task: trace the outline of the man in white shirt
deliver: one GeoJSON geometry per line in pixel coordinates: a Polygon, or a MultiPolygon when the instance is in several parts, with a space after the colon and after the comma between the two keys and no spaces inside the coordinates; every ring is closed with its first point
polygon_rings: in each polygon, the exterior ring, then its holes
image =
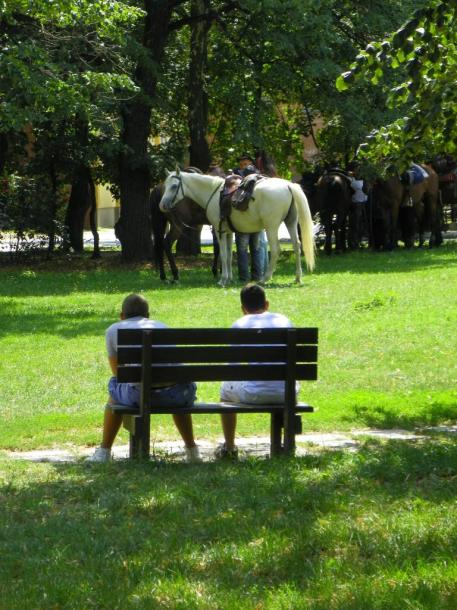
{"type": "MultiPolygon", "coordinates": [[[[290,320],[283,314],[269,312],[269,303],[262,287],[256,284],[247,284],[240,292],[241,308],[244,315],[233,324],[231,328],[288,328],[293,326],[290,320]]],[[[228,402],[239,402],[249,404],[278,404],[283,403],[285,396],[285,383],[281,381],[245,381],[223,382],[221,389],[221,400],[228,402]]],[[[216,449],[216,457],[222,458],[226,457],[237,458],[237,449],[235,444],[236,414],[232,413],[221,414],[221,420],[225,442],[216,449]]]]}
{"type": "MultiPolygon", "coordinates": [[[[131,294],[124,299],[120,315],[121,321],[113,324],[107,329],[105,337],[109,364],[113,375],[110,379],[108,385],[109,396],[108,404],[118,403],[130,406],[138,406],[140,399],[140,384],[120,383],[116,380],[117,366],[117,338],[119,329],[143,329],[166,328],[166,324],[149,318],[149,304],[143,296],[136,294],[131,294]]],[[[191,406],[195,400],[196,394],[196,383],[181,383],[172,385],[162,384],[152,384],[152,393],[163,405],[178,406],[191,406]]],[[[88,461],[95,462],[105,462],[110,460],[112,456],[111,449],[122,422],[122,415],[105,408],[102,443],[88,461]]],[[[174,414],[173,418],[176,426],[185,444],[186,462],[197,462],[201,461],[198,447],[195,443],[193,432],[191,414],[174,414]]]]}

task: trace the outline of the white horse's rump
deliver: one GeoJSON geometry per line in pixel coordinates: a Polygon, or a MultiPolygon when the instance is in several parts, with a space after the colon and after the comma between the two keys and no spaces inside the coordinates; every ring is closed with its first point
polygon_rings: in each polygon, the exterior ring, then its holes
{"type": "MultiPolygon", "coordinates": [[[[313,222],[306,197],[299,185],[279,178],[269,178],[257,182],[247,211],[232,210],[231,223],[237,231],[251,233],[266,230],[268,238],[270,253],[269,265],[263,281],[268,282],[273,274],[279,254],[278,230],[281,222],[285,222],[292,242],[295,255],[296,268],[295,281],[301,283],[302,273],[300,257],[300,244],[298,236],[297,223],[300,224],[304,255],[308,270],[312,271],[315,263],[315,253],[313,229],[313,222]]],[[[222,269],[221,284],[226,285],[232,281],[232,245],[233,237],[232,230],[225,221],[221,224],[220,217],[219,197],[225,181],[219,177],[182,172],[178,171],[170,173],[165,182],[165,190],[159,206],[166,212],[186,196],[193,200],[204,208],[209,221],[215,229],[219,237],[222,269]]]]}

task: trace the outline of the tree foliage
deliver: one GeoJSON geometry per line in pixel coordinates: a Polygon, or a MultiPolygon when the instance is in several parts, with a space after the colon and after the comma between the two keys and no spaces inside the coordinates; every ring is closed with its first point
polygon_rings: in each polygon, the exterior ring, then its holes
{"type": "Polygon", "coordinates": [[[336,83],[339,90],[344,92],[363,80],[386,91],[388,106],[398,112],[398,117],[389,124],[373,131],[360,149],[363,156],[374,163],[381,164],[384,169],[394,165],[401,170],[414,160],[424,160],[439,152],[455,153],[457,149],[457,135],[455,131],[457,93],[455,87],[457,72],[457,34],[454,25],[457,14],[457,2],[434,0],[417,10],[405,24],[384,40],[370,43],[358,55],[348,71],[339,76],[336,83]]]}
{"type": "MultiPolygon", "coordinates": [[[[239,152],[264,149],[274,157],[282,175],[303,169],[303,137],[312,133],[325,158],[350,159],[368,130],[387,122],[394,124],[399,115],[395,102],[386,107],[387,94],[379,77],[382,43],[374,43],[375,52],[363,51],[350,74],[339,80],[340,88],[357,76],[357,84],[343,95],[336,95],[334,81],[340,72],[371,39],[381,40],[405,20],[413,0],[370,0],[362,5],[355,0],[176,0],[139,0],[122,2],[111,0],[11,0],[0,5],[0,149],[4,138],[23,146],[20,138],[25,125],[33,125],[34,148],[61,152],[38,156],[41,174],[70,184],[76,174],[90,167],[96,181],[110,183],[113,191],[121,200],[121,216],[124,226],[122,244],[125,257],[131,260],[147,255],[148,231],[147,212],[149,185],[163,177],[165,168],[186,160],[189,144],[194,159],[209,159],[203,138],[207,139],[211,158],[227,168],[234,166],[239,152]],[[326,126],[319,134],[314,133],[314,122],[318,116],[326,126]],[[358,76],[373,66],[373,81],[358,76]],[[160,136],[161,145],[153,144],[151,136],[160,136]]],[[[12,155],[14,146],[9,148],[10,170],[22,171],[12,155]]],[[[389,83],[402,84],[392,76],[389,83]]]]}

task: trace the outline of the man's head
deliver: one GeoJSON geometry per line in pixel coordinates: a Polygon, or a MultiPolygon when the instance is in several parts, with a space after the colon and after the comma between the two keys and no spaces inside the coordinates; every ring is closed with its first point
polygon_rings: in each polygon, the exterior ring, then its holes
{"type": "Polygon", "coordinates": [[[245,314],[260,313],[267,311],[269,307],[269,303],[266,297],[264,289],[257,284],[251,283],[243,287],[241,291],[240,296],[242,310],[245,314]]]}
{"type": "Polygon", "coordinates": [[[126,319],[140,316],[145,318],[149,317],[149,306],[147,300],[143,296],[136,294],[129,294],[124,300],[122,304],[121,317],[122,319],[126,319]]]}
{"type": "Polygon", "coordinates": [[[244,154],[237,158],[239,159],[238,160],[239,168],[244,169],[248,166],[254,164],[254,161],[251,156],[247,155],[248,154],[244,154]]]}

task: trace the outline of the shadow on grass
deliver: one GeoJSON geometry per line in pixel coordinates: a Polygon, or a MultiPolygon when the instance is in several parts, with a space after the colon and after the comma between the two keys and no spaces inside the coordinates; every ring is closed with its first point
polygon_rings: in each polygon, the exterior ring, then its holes
{"type": "Polygon", "coordinates": [[[392,429],[399,428],[407,430],[413,430],[457,420],[457,400],[455,404],[443,403],[435,401],[419,408],[413,413],[406,413],[399,410],[395,410],[391,407],[375,406],[368,407],[358,406],[353,406],[353,416],[345,417],[346,421],[351,421],[356,420],[358,424],[363,424],[370,428],[387,429],[392,429]]]}
{"type": "MultiPolygon", "coordinates": [[[[217,284],[210,271],[211,256],[205,253],[200,257],[178,258],[181,279],[179,283],[173,284],[161,282],[152,264],[123,264],[119,255],[114,256],[111,252],[101,264],[88,259],[64,260],[56,259],[41,265],[12,266],[5,269],[0,284],[0,296],[17,297],[60,295],[99,292],[104,294],[169,290],[173,286],[178,290],[196,287],[217,288],[217,284]]],[[[423,269],[439,269],[457,266],[457,243],[450,242],[437,250],[417,249],[409,251],[401,249],[391,253],[374,253],[368,250],[344,255],[327,257],[319,252],[315,273],[319,274],[352,272],[353,273],[400,273],[423,269]]],[[[286,251],[280,260],[275,276],[286,275],[290,276],[290,281],[273,281],[269,287],[287,287],[293,284],[295,271],[293,257],[286,251]]],[[[241,284],[235,282],[233,286],[236,290],[241,284]]],[[[305,272],[304,281],[309,276],[305,272]]]]}
{"type": "MultiPolygon", "coordinates": [[[[448,532],[443,541],[441,531],[413,531],[409,540],[402,519],[410,519],[413,501],[425,502],[442,517],[456,496],[457,445],[445,442],[418,444],[370,442],[355,454],[337,452],[288,460],[250,461],[234,464],[206,464],[194,467],[165,463],[58,466],[29,466],[29,478],[24,484],[23,471],[4,485],[1,546],[8,559],[0,572],[0,587],[8,596],[10,610],[26,607],[39,607],[45,590],[47,607],[134,608],[253,608],[284,585],[299,594],[302,607],[291,601],[287,607],[328,608],[341,583],[356,583],[405,566],[425,563],[444,556],[454,557],[457,551],[457,531],[448,532]],[[386,528],[393,528],[392,537],[386,535],[386,528]]],[[[359,608],[380,601],[379,592],[371,587],[351,589],[351,603],[337,607],[359,608]]],[[[397,607],[399,582],[392,578],[385,590],[382,607],[397,607]]],[[[410,601],[422,599],[423,592],[411,585],[405,593],[410,601]]],[[[428,588],[429,602],[440,603],[440,593],[428,588]]]]}

